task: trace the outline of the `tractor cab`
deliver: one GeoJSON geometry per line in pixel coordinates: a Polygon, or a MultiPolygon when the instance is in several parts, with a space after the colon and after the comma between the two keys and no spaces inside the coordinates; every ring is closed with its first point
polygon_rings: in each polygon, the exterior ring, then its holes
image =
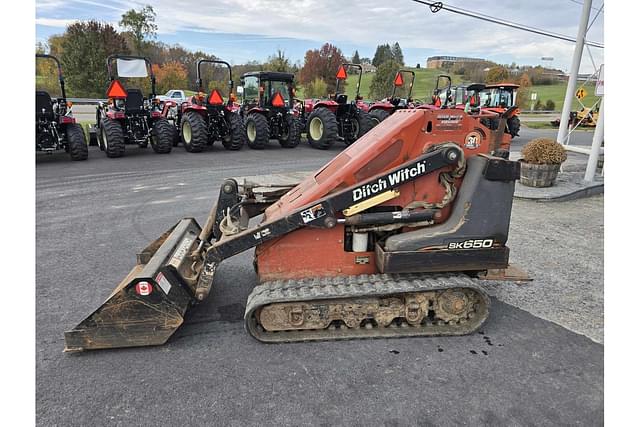
{"type": "Polygon", "coordinates": [[[263,108],[292,109],[294,105],[294,100],[295,90],[293,85],[294,75],[289,73],[265,71],[257,71],[244,74],[241,79],[241,90],[238,91],[241,96],[241,103],[244,109],[263,108]]]}
{"type": "Polygon", "coordinates": [[[480,111],[481,101],[481,96],[482,92],[485,88],[484,84],[477,83],[468,85],[458,86],[453,89],[453,101],[455,108],[462,109],[469,113],[477,113],[480,111]]]}
{"type": "Polygon", "coordinates": [[[482,107],[487,108],[496,108],[504,111],[516,105],[516,97],[519,86],[518,84],[503,83],[499,84],[486,85],[483,91],[483,102],[482,107]]]}
{"type": "Polygon", "coordinates": [[[299,144],[302,127],[298,119],[300,112],[295,107],[295,100],[294,75],[289,73],[268,71],[246,72],[241,79],[242,84],[237,91],[241,98],[240,116],[244,119],[247,143],[250,148],[259,149],[265,148],[271,139],[277,139],[283,148],[294,148],[299,144]]]}

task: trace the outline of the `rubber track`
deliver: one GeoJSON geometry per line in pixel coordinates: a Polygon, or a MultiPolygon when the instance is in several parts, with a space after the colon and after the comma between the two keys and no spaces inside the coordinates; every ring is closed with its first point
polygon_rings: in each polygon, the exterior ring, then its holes
{"type": "Polygon", "coordinates": [[[372,275],[349,276],[266,282],[256,287],[248,297],[245,315],[245,327],[249,333],[257,339],[264,342],[287,342],[368,338],[388,338],[414,336],[440,336],[469,334],[481,327],[488,317],[490,305],[490,299],[483,289],[477,285],[478,280],[463,274],[378,274],[372,275]],[[276,303],[288,303],[330,300],[341,300],[349,298],[378,297],[396,296],[407,293],[423,292],[452,289],[469,289],[477,293],[480,303],[476,308],[475,316],[465,322],[449,324],[443,322],[431,323],[414,327],[407,324],[402,327],[395,326],[351,329],[344,326],[332,329],[268,332],[259,326],[255,315],[257,308],[276,303]]]}

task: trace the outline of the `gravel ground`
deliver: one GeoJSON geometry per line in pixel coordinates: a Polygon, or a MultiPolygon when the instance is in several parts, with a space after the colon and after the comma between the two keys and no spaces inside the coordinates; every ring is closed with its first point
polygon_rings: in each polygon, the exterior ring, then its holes
{"type": "Polygon", "coordinates": [[[511,261],[531,274],[535,280],[522,284],[503,282],[488,286],[490,292],[500,300],[530,312],[537,316],[557,323],[571,330],[585,335],[599,343],[604,343],[604,195],[564,202],[539,202],[520,200],[514,201],[510,234],[511,261]]]}

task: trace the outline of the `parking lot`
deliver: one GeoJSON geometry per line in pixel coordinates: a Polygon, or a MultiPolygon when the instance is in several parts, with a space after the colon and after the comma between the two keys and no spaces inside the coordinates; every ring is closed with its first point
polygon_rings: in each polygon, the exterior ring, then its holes
{"type": "MultiPolygon", "coordinates": [[[[36,312],[37,423],[43,425],[569,425],[601,425],[603,421],[603,221],[603,196],[555,203],[514,200],[509,243],[512,261],[535,278],[526,284],[486,283],[493,302],[489,322],[476,334],[458,337],[393,339],[266,345],[255,341],[243,329],[244,304],[257,279],[252,266],[252,250],[225,261],[218,269],[210,297],[189,313],[185,323],[165,346],[157,347],[64,354],[64,333],[100,305],[135,263],[135,253],[183,217],[195,217],[202,225],[225,177],[316,170],[342,149],[338,144],[328,151],[314,150],[303,142],[297,149],[283,149],[275,142],[266,150],[225,151],[218,143],[203,153],[189,154],[180,146],[168,155],[157,155],[150,149],[129,148],[123,158],[109,159],[95,147],[90,147],[88,161],[71,162],[65,153],[36,156],[36,312]]],[[[535,136],[554,136],[554,131],[537,131],[524,128],[513,144],[515,151],[535,136]]],[[[571,142],[589,146],[592,132],[578,132],[571,142]]]]}

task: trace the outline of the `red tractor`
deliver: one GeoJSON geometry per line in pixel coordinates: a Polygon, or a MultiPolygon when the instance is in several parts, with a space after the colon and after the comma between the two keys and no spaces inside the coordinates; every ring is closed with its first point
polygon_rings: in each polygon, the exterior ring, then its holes
{"type": "Polygon", "coordinates": [[[481,109],[497,113],[503,115],[507,110],[511,110],[507,118],[507,122],[505,132],[514,137],[518,136],[520,128],[519,110],[517,107],[516,98],[519,85],[510,83],[494,84],[486,85],[481,95],[481,109]]]}
{"type": "Polygon", "coordinates": [[[362,66],[358,64],[344,63],[340,67],[336,75],[336,94],[327,100],[317,100],[305,99],[301,116],[306,128],[307,139],[312,147],[320,149],[328,149],[339,139],[349,146],[373,127],[371,116],[366,112],[368,107],[362,100],[359,92],[362,75],[362,66]],[[360,71],[356,91],[356,99],[348,103],[347,95],[339,92],[340,82],[347,79],[347,68],[356,68],[360,71]]]}
{"type": "Polygon", "coordinates": [[[476,113],[480,111],[481,101],[483,97],[483,91],[486,86],[481,83],[473,83],[473,84],[457,86],[453,90],[453,105],[458,109],[462,109],[466,112],[471,113],[476,113]]]}
{"type": "Polygon", "coordinates": [[[80,124],[76,123],[76,119],[72,116],[71,103],[67,102],[61,66],[59,60],[52,55],[36,54],[36,58],[49,59],[56,61],[61,92],[61,97],[52,99],[48,92],[36,90],[36,150],[48,153],[63,149],[70,154],[71,160],[86,160],[88,156],[88,149],[85,139],[85,134],[80,124]]]}
{"type": "MultiPolygon", "coordinates": [[[[231,67],[227,62],[219,60],[199,59],[196,64],[198,93],[191,97],[177,108],[177,115],[174,120],[175,125],[179,131],[185,150],[189,152],[201,152],[206,145],[211,145],[219,139],[227,150],[239,150],[246,140],[242,119],[238,111],[240,107],[234,103],[232,72],[231,67]],[[202,63],[221,64],[227,67],[229,75],[229,88],[227,101],[225,103],[221,92],[215,87],[207,97],[205,94],[201,74],[201,67],[202,63]]],[[[164,104],[165,114],[175,105],[168,101],[164,104]]]]}
{"type": "Polygon", "coordinates": [[[242,95],[240,114],[245,118],[245,128],[248,147],[255,149],[261,149],[265,147],[271,138],[277,139],[283,148],[294,148],[299,144],[302,126],[298,117],[299,113],[294,107],[294,89],[293,85],[294,75],[289,73],[266,71],[257,71],[244,74],[241,79],[242,86],[237,89],[242,95]]]}
{"type": "Polygon", "coordinates": [[[121,55],[110,55],[107,59],[107,71],[111,82],[107,92],[108,101],[100,103],[96,111],[96,123],[95,128],[99,147],[109,158],[123,157],[125,150],[125,144],[135,144],[141,147],[146,147],[150,144],[155,153],[170,153],[172,146],[174,131],[171,125],[163,115],[161,108],[156,98],[155,85],[155,79],[149,59],[137,56],[121,55]],[[120,81],[116,79],[112,65],[115,60],[117,68],[117,77],[131,78],[150,77],[151,83],[151,95],[146,99],[141,90],[133,88],[126,89],[120,81]]]}
{"type": "Polygon", "coordinates": [[[414,108],[414,102],[411,96],[413,86],[415,79],[415,72],[410,70],[399,70],[394,78],[393,89],[391,96],[381,101],[376,102],[370,105],[368,111],[372,119],[374,126],[381,122],[398,109],[414,108]],[[395,96],[397,88],[404,86],[404,74],[411,74],[411,79],[408,88],[407,98],[400,98],[395,96]]]}

